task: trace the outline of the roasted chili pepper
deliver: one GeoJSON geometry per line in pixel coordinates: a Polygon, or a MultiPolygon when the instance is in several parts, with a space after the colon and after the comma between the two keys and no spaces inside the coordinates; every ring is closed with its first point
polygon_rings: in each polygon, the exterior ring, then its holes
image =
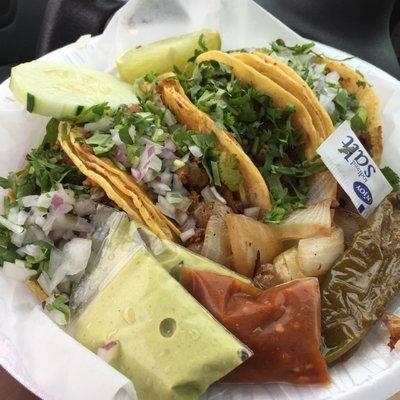
{"type": "Polygon", "coordinates": [[[389,303],[400,290],[400,197],[396,195],[389,195],[381,204],[367,222],[367,227],[356,234],[351,246],[329,272],[322,286],[322,322],[323,352],[327,362],[333,362],[350,350],[360,341],[372,326],[383,314],[389,303]]]}

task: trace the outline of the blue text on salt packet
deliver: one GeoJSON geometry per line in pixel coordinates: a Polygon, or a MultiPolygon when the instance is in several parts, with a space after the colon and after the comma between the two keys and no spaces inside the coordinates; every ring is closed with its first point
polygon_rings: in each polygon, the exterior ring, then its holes
{"type": "Polygon", "coordinates": [[[347,120],[337,128],[320,146],[317,151],[323,161],[334,177],[350,198],[360,214],[367,218],[381,202],[393,189],[371,157],[354,133],[351,128],[350,124],[347,120]]]}

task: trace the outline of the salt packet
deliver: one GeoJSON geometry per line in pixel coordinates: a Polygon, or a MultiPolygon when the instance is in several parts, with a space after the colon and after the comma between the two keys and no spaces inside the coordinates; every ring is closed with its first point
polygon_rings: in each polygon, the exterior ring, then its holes
{"type": "Polygon", "coordinates": [[[317,151],[323,161],[332,174],[343,189],[348,195],[358,211],[365,218],[369,216],[381,202],[393,189],[382,173],[370,155],[352,130],[349,122],[347,121],[339,126],[320,146],[317,151]]]}

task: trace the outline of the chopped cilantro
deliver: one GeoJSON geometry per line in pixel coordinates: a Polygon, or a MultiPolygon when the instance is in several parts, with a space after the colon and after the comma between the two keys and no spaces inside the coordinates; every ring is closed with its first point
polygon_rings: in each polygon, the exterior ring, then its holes
{"type": "Polygon", "coordinates": [[[205,37],[203,33],[199,36],[198,43],[198,47],[199,48],[195,49],[194,54],[191,58],[188,59],[188,62],[194,62],[199,55],[207,51],[208,51],[208,49],[205,42],[205,37]]]}
{"type": "Polygon", "coordinates": [[[367,84],[367,82],[363,80],[358,80],[356,83],[358,87],[366,88],[367,84]]]}
{"type": "Polygon", "coordinates": [[[0,265],[2,265],[5,261],[9,262],[14,263],[16,259],[21,259],[22,257],[17,253],[17,249],[18,249],[15,245],[11,243],[11,232],[7,229],[0,225],[0,265]]]}
{"type": "Polygon", "coordinates": [[[363,107],[359,107],[356,112],[354,116],[350,119],[352,129],[357,132],[365,132],[366,130],[366,125],[367,113],[368,115],[367,109],[363,107]]]}
{"type": "Polygon", "coordinates": [[[42,146],[46,147],[50,147],[50,148],[54,146],[57,140],[59,120],[52,118],[48,123],[46,127],[46,134],[43,140],[42,145],[42,146]]]}
{"type": "Polygon", "coordinates": [[[27,155],[27,166],[23,169],[17,172],[11,172],[7,178],[0,178],[0,186],[6,189],[10,189],[16,200],[22,197],[29,195],[38,194],[50,191],[61,183],[64,187],[68,187],[75,191],[77,191],[81,194],[88,194],[88,189],[81,187],[82,183],[85,178],[76,167],[67,161],[63,152],[49,148],[46,148],[42,145],[27,155]]]}
{"type": "Polygon", "coordinates": [[[387,180],[391,185],[396,193],[400,193],[400,176],[389,167],[387,166],[383,168],[382,167],[381,171],[387,180]]]}
{"type": "Polygon", "coordinates": [[[119,129],[119,136],[122,142],[128,145],[132,145],[133,143],[133,141],[129,133],[129,127],[127,126],[121,126],[119,129]]]}
{"type": "Polygon", "coordinates": [[[345,154],[353,154],[357,149],[356,145],[351,147],[343,147],[338,149],[339,152],[345,154]]]}
{"type": "MultiPolygon", "coordinates": [[[[283,217],[296,208],[304,207],[306,203],[307,185],[307,177],[324,167],[322,163],[305,161],[301,136],[295,131],[291,124],[290,119],[295,111],[295,107],[289,103],[283,108],[276,108],[268,95],[258,91],[249,85],[244,85],[232,75],[230,67],[215,61],[204,61],[197,66],[190,77],[180,75],[179,78],[185,91],[192,101],[203,111],[210,115],[222,128],[232,132],[245,151],[252,159],[259,168],[270,189],[274,206],[285,210],[269,215],[266,219],[279,219],[278,215],[283,217]]],[[[222,153],[219,163],[220,180],[231,189],[238,189],[241,177],[234,175],[226,168],[221,168],[222,153]],[[228,181],[233,177],[233,182],[228,181]]],[[[296,51],[306,51],[305,47],[301,50],[296,48],[296,51]]],[[[226,163],[232,162],[225,159],[226,163]]],[[[282,44],[278,41],[277,46],[282,44]]]]}
{"type": "Polygon", "coordinates": [[[97,131],[94,135],[87,139],[85,141],[86,144],[91,146],[95,155],[104,155],[108,154],[111,150],[115,149],[116,145],[114,141],[113,142],[112,137],[110,134],[102,133],[97,133],[97,131]]]}
{"type": "Polygon", "coordinates": [[[69,297],[65,294],[55,294],[54,296],[54,300],[50,303],[46,304],[46,308],[50,311],[55,310],[57,310],[64,314],[65,319],[66,323],[69,322],[71,314],[70,312],[69,303],[69,297]]]}

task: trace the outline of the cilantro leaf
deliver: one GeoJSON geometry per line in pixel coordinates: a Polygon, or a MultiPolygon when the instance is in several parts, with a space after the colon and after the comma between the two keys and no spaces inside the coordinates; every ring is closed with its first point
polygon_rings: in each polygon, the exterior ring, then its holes
{"type": "Polygon", "coordinates": [[[85,141],[86,144],[91,146],[95,155],[104,155],[108,153],[112,150],[116,148],[116,145],[112,138],[113,137],[109,134],[101,133],[96,132],[94,135],[87,139],[85,141]]]}
{"type": "Polygon", "coordinates": [[[1,226],[0,227],[0,266],[2,266],[6,260],[8,262],[14,263],[16,259],[21,259],[22,257],[17,253],[17,249],[18,249],[15,245],[11,243],[11,232],[7,229],[1,226]]]}
{"type": "Polygon", "coordinates": [[[42,142],[42,146],[44,147],[48,147],[50,148],[54,146],[57,140],[58,132],[59,120],[52,118],[48,123],[46,126],[46,134],[42,142]]]}
{"type": "Polygon", "coordinates": [[[389,167],[387,166],[381,169],[381,171],[384,176],[391,185],[396,193],[400,193],[400,176],[389,167]]]}
{"type": "Polygon", "coordinates": [[[208,51],[208,49],[205,42],[205,37],[203,33],[199,36],[198,42],[198,46],[197,50],[196,48],[192,57],[188,59],[188,62],[195,62],[196,58],[201,54],[207,51],[208,51]]]}
{"type": "Polygon", "coordinates": [[[54,310],[58,310],[64,314],[65,320],[67,322],[69,322],[71,315],[70,309],[69,306],[69,297],[65,294],[55,294],[54,296],[54,300],[50,303],[46,304],[46,308],[50,311],[54,310]]]}
{"type": "Polygon", "coordinates": [[[365,132],[366,130],[366,121],[368,112],[366,108],[364,107],[359,107],[356,113],[351,119],[351,126],[354,131],[359,132],[365,132]]]}

